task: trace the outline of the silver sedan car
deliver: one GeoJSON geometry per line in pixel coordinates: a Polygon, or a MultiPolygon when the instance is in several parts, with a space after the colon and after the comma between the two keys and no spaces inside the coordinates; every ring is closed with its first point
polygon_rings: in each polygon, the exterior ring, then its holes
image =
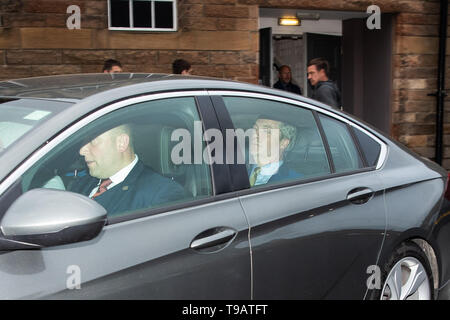
{"type": "Polygon", "coordinates": [[[170,75],[121,73],[57,76],[0,81],[0,298],[105,299],[444,299],[450,298],[450,211],[446,205],[447,172],[436,164],[411,152],[368,125],[345,113],[301,96],[260,86],[224,80],[170,75]]]}

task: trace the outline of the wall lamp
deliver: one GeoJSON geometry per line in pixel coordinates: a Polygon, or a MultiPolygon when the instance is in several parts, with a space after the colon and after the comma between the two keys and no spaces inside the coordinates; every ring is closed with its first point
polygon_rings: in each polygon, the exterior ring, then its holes
{"type": "Polygon", "coordinates": [[[295,17],[283,17],[278,19],[278,25],[283,26],[297,26],[301,25],[300,19],[295,17]]]}

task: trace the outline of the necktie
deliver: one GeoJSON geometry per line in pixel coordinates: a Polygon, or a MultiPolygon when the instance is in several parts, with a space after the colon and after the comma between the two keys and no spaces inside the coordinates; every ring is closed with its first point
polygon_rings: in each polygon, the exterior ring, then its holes
{"type": "Polygon", "coordinates": [[[257,178],[261,170],[261,167],[256,167],[253,171],[249,179],[251,187],[252,185],[253,187],[256,182],[257,178]]]}
{"type": "Polygon", "coordinates": [[[90,198],[93,199],[106,191],[108,186],[112,183],[112,180],[108,178],[109,179],[105,179],[101,180],[100,187],[99,185],[97,192],[90,198]]]}

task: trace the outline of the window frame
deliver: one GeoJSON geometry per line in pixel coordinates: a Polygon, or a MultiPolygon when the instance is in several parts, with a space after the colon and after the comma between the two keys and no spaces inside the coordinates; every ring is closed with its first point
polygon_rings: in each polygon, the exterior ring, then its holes
{"type": "MultiPolygon", "coordinates": [[[[263,186],[248,189],[243,183],[240,186],[239,196],[293,186],[344,176],[376,170],[380,170],[385,162],[388,154],[388,145],[379,137],[353,121],[340,115],[308,103],[284,97],[269,94],[246,91],[218,90],[208,90],[209,96],[232,97],[243,97],[267,100],[288,104],[294,107],[301,107],[311,111],[313,114],[324,144],[329,163],[332,163],[331,152],[318,116],[318,114],[323,114],[343,123],[348,127],[354,127],[370,137],[374,140],[381,146],[380,154],[376,166],[369,166],[349,171],[337,173],[334,170],[334,165],[331,173],[327,175],[302,179],[263,186]]],[[[358,150],[360,145],[353,138],[353,134],[351,136],[358,150]]],[[[219,117],[220,125],[223,126],[223,119],[219,117]]]]}
{"type": "MultiPolygon", "coordinates": [[[[71,124],[52,139],[44,146],[33,153],[0,184],[0,197],[7,195],[10,187],[16,184],[27,171],[34,165],[73,134],[82,129],[89,124],[94,121],[109,113],[131,105],[163,99],[185,97],[191,97],[195,99],[198,114],[204,130],[208,128],[204,121],[205,116],[204,111],[207,110],[209,117],[214,111],[207,108],[201,108],[198,97],[205,96],[208,98],[208,93],[203,90],[182,90],[184,91],[157,93],[150,94],[134,97],[128,97],[116,102],[106,105],[99,109],[91,113],[87,114],[82,118],[71,124]]],[[[217,190],[217,179],[226,179],[221,183],[227,186],[231,184],[223,173],[224,169],[228,170],[226,165],[218,168],[206,163],[204,163],[209,169],[212,193],[210,196],[200,199],[188,200],[182,203],[153,208],[143,209],[126,215],[108,218],[107,225],[119,223],[162,213],[196,206],[220,200],[222,197],[220,196],[221,190],[217,190]]]]}
{"type": "Polygon", "coordinates": [[[128,0],[129,4],[129,13],[130,27],[114,27],[110,24],[112,23],[111,18],[111,0],[108,0],[107,4],[108,24],[108,30],[115,31],[133,31],[156,32],[174,32],[178,31],[178,19],[177,4],[177,0],[148,0],[148,2],[151,2],[151,23],[152,27],[134,27],[133,6],[133,0],[128,0]],[[166,2],[171,2],[173,10],[173,28],[158,28],[154,27],[155,23],[155,1],[166,2]]]}
{"type": "MultiPolygon", "coordinates": [[[[350,172],[359,170],[360,169],[369,167],[366,160],[364,155],[361,150],[361,148],[358,141],[357,141],[353,131],[349,125],[350,124],[341,122],[347,132],[356,150],[357,155],[362,166],[361,168],[341,171],[341,172],[345,172],[350,171],[350,172]]],[[[328,141],[328,138],[323,127],[323,123],[322,122],[321,117],[325,119],[326,116],[322,114],[321,116],[317,115],[316,121],[318,122],[321,129],[321,133],[323,134],[323,139],[326,140],[326,144],[329,151],[330,162],[333,163],[333,173],[336,173],[336,168],[334,162],[333,155],[331,151],[331,148],[328,141]]],[[[336,119],[332,117],[328,117],[336,121],[340,122],[339,120],[336,119]]]]}

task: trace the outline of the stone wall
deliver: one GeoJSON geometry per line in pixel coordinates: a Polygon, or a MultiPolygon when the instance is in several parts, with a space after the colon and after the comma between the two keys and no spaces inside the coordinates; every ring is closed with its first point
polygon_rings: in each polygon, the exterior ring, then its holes
{"type": "MultiPolygon", "coordinates": [[[[396,13],[392,83],[393,93],[391,105],[391,136],[422,155],[430,158],[434,158],[436,98],[427,95],[437,90],[437,75],[439,19],[439,0],[345,0],[341,1],[329,0],[178,0],[179,31],[175,32],[161,33],[111,31],[107,30],[107,0],[0,0],[0,9],[6,28],[0,28],[0,79],[67,73],[97,72],[101,70],[103,61],[108,58],[118,58],[124,65],[125,71],[138,72],[171,72],[171,62],[176,58],[184,58],[192,62],[195,74],[232,79],[256,83],[258,78],[258,7],[358,11],[363,12],[371,4],[377,4],[383,13],[396,13]],[[74,4],[79,5],[82,13],[81,30],[70,30],[66,29],[67,7],[74,4]]],[[[450,169],[450,95],[445,104],[444,168],[450,169]]],[[[447,41],[447,70],[446,88],[450,89],[450,41],[447,41]]]]}
{"type": "Polygon", "coordinates": [[[258,78],[258,5],[239,5],[235,0],[209,1],[178,0],[179,31],[175,32],[108,31],[107,0],[0,0],[0,11],[4,18],[5,28],[0,28],[0,79],[8,79],[33,76],[70,73],[101,72],[103,61],[108,58],[118,59],[124,66],[125,71],[140,72],[171,73],[171,62],[177,58],[183,58],[191,62],[196,75],[210,76],[256,83],[258,78]],[[81,9],[81,30],[67,30],[66,21],[69,16],[66,12],[67,6],[77,4],[81,9]]]}

